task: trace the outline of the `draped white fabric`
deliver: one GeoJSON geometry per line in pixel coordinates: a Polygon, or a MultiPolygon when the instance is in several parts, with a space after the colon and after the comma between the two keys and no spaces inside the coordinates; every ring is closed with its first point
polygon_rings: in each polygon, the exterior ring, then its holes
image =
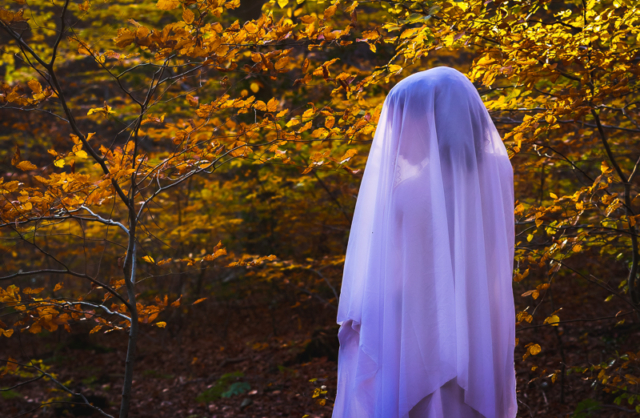
{"type": "Polygon", "coordinates": [[[462,73],[447,67],[438,67],[411,75],[394,86],[385,99],[359,191],[348,244],[337,321],[340,325],[337,394],[332,418],[514,418],[517,411],[514,364],[515,320],[512,280],[514,247],[513,170],[504,145],[475,87],[462,73]]]}

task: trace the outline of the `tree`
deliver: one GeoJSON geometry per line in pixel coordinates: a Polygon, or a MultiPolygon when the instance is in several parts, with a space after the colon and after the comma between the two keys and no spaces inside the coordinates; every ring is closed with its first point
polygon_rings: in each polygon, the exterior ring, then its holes
{"type": "MultiPolygon", "coordinates": [[[[358,183],[386,92],[394,82],[413,72],[443,63],[463,69],[477,86],[503,136],[516,171],[518,241],[514,287],[536,305],[517,312],[519,330],[542,326],[556,334],[562,351],[561,327],[573,321],[597,320],[586,309],[561,313],[552,292],[559,282],[577,279],[598,287],[613,304],[618,324],[639,314],[636,171],[640,160],[635,149],[639,132],[638,9],[631,0],[415,2],[318,2],[277,0],[265,3],[261,16],[240,23],[237,0],[187,1],[167,0],[139,3],[72,3],[67,1],[18,3],[0,11],[3,35],[2,138],[5,144],[0,215],[4,243],[1,302],[15,323],[0,323],[2,335],[70,327],[85,318],[96,323],[91,331],[127,333],[129,342],[119,417],[128,417],[139,324],[167,325],[157,317],[173,305],[202,302],[204,274],[225,269],[252,281],[296,289],[329,309],[337,305],[341,266],[358,183]],[[173,287],[160,283],[158,277],[175,277],[173,287]],[[31,279],[33,288],[20,284],[31,279]]],[[[628,370],[638,366],[632,352],[621,366],[596,365],[597,380],[605,389],[625,395],[638,381],[628,370]]],[[[33,362],[21,366],[62,386],[53,375],[33,362]]],[[[543,351],[538,340],[526,343],[522,362],[543,351]]],[[[568,370],[564,358],[550,376],[564,380],[568,370]]],[[[9,357],[5,373],[18,374],[18,362],[9,357]]]]}

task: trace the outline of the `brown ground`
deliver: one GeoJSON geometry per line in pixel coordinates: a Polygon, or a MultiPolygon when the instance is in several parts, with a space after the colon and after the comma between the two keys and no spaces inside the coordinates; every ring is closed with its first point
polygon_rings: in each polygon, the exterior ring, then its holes
{"type": "MultiPolygon", "coordinates": [[[[269,309],[235,304],[216,305],[205,302],[181,316],[176,312],[167,319],[167,329],[144,326],[138,352],[131,417],[185,417],[193,418],[252,417],[330,417],[336,388],[337,327],[333,326],[336,310],[309,303],[298,308],[283,307],[275,316],[269,309]],[[201,401],[196,398],[207,389],[214,387],[224,373],[242,372],[245,376],[227,378],[224,389],[235,382],[244,382],[244,392],[230,397],[201,401]],[[326,386],[327,394],[313,399],[314,389],[326,386]],[[327,397],[325,406],[317,400],[327,397]]],[[[517,332],[521,343],[516,349],[516,366],[518,381],[519,417],[624,417],[636,415],[626,400],[619,406],[614,404],[615,395],[604,393],[601,386],[591,387],[593,373],[571,373],[553,383],[547,376],[559,367],[562,353],[569,367],[604,362],[614,354],[637,349],[638,328],[625,325],[613,328],[614,320],[592,322],[575,322],[559,328],[562,334],[560,340],[552,327],[536,328],[517,332]],[[573,414],[580,403],[593,398],[601,408],[590,415],[573,414]],[[542,347],[542,352],[522,362],[523,344],[536,340],[542,347]],[[533,365],[538,365],[537,371],[530,371],[533,365]]],[[[54,373],[71,387],[93,397],[97,404],[108,401],[105,411],[117,417],[117,404],[121,388],[126,339],[123,334],[81,334],[77,327],[74,335],[61,331],[38,337],[25,334],[2,340],[0,357],[6,357],[6,351],[21,362],[35,358],[44,359],[54,373]]],[[[40,409],[37,404],[61,393],[51,393],[52,383],[40,381],[16,389],[1,400],[0,417],[48,417],[73,415],[49,406],[40,409]]],[[[562,300],[585,300],[584,289],[567,284],[562,300]]],[[[593,318],[610,315],[608,305],[600,303],[590,311],[593,318]]],[[[0,386],[5,387],[17,383],[4,377],[0,386]]],[[[561,320],[570,319],[566,313],[561,320]]],[[[556,296],[556,307],[561,298],[556,296]]]]}

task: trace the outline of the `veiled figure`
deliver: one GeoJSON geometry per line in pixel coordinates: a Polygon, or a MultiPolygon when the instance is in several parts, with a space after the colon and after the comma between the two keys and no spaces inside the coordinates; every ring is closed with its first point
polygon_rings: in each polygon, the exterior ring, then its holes
{"type": "Polygon", "coordinates": [[[394,86],[385,99],[360,188],[349,238],[337,318],[339,342],[337,395],[332,418],[514,418],[517,411],[514,364],[515,320],[512,280],[514,247],[513,170],[504,145],[475,87],[462,73],[447,67],[438,67],[411,75],[394,86]]]}

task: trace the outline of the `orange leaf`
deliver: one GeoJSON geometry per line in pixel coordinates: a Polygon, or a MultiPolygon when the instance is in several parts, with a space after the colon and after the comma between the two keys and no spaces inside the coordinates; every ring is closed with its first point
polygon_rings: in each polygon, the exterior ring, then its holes
{"type": "Polygon", "coordinates": [[[281,70],[287,65],[289,61],[289,57],[286,57],[286,56],[279,59],[278,59],[274,66],[276,70],[280,71],[281,70]]]}
{"type": "Polygon", "coordinates": [[[28,85],[33,92],[36,93],[42,93],[42,87],[38,81],[34,79],[33,79],[28,82],[28,85]]]}
{"type": "Polygon", "coordinates": [[[22,161],[16,165],[16,167],[23,171],[27,171],[37,169],[38,167],[30,162],[25,160],[26,161],[22,161]]]}
{"type": "Polygon", "coordinates": [[[206,297],[204,298],[199,299],[192,303],[192,305],[194,305],[202,302],[206,300],[207,299],[206,297]]]}
{"type": "Polygon", "coordinates": [[[328,19],[332,16],[333,16],[337,8],[337,6],[336,5],[332,5],[325,10],[323,14],[324,15],[324,19],[328,19]]]}
{"type": "Polygon", "coordinates": [[[536,355],[540,353],[541,351],[541,346],[537,344],[533,344],[528,347],[528,353],[529,351],[532,355],[536,355]]]}
{"type": "Polygon", "coordinates": [[[161,10],[172,10],[176,8],[180,5],[180,2],[176,0],[159,0],[156,5],[157,8],[161,10]]]}
{"type": "Polygon", "coordinates": [[[271,98],[267,104],[267,109],[269,112],[273,112],[277,110],[278,102],[275,98],[271,98]]]}
{"type": "Polygon", "coordinates": [[[190,95],[187,95],[186,99],[190,106],[194,107],[198,107],[199,101],[198,97],[195,97],[189,94],[190,95]]]}
{"type": "Polygon", "coordinates": [[[190,9],[186,8],[185,8],[182,15],[183,19],[186,23],[191,24],[194,20],[195,16],[193,12],[190,9]]]}
{"type": "Polygon", "coordinates": [[[353,156],[357,154],[357,152],[354,148],[347,150],[345,154],[339,159],[339,164],[342,164],[348,162],[353,156]]]}

